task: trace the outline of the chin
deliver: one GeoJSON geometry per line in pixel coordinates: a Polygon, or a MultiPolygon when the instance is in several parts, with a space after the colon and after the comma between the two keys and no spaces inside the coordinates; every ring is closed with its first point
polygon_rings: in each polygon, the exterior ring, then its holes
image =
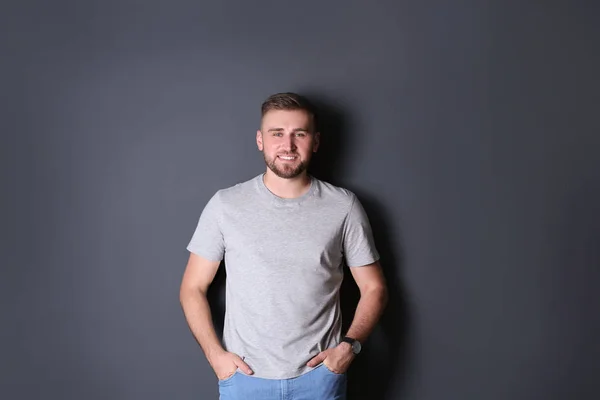
{"type": "Polygon", "coordinates": [[[305,171],[305,168],[302,166],[294,168],[288,168],[282,169],[272,165],[269,165],[269,167],[274,174],[280,178],[289,179],[295,178],[300,175],[305,171]]]}

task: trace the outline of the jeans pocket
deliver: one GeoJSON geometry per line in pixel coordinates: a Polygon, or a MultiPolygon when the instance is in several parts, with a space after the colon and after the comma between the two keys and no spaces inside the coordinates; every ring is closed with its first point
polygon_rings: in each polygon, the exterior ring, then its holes
{"type": "Polygon", "coordinates": [[[323,363],[322,364],[322,368],[323,368],[329,373],[336,376],[343,376],[346,374],[344,373],[338,373],[331,370],[323,363]]]}
{"type": "Polygon", "coordinates": [[[239,369],[240,368],[236,368],[236,370],[228,377],[223,379],[219,379],[218,382],[219,384],[223,383],[226,383],[230,381],[238,373],[239,369]]]}

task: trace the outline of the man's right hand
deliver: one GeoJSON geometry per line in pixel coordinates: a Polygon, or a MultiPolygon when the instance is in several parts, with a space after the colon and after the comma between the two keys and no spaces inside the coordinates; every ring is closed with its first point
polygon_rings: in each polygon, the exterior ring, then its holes
{"type": "Polygon", "coordinates": [[[214,357],[211,364],[216,375],[219,380],[223,380],[228,378],[232,376],[238,368],[243,372],[250,376],[253,372],[247,364],[237,354],[225,351],[222,352],[222,353],[214,357]]]}

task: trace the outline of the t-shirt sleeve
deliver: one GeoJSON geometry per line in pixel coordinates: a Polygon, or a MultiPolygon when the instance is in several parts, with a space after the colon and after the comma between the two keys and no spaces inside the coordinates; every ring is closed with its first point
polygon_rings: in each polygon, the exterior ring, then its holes
{"type": "Polygon", "coordinates": [[[221,204],[219,200],[219,193],[217,192],[208,202],[204,208],[200,216],[195,230],[186,250],[201,256],[207,260],[216,261],[222,261],[225,249],[224,243],[224,239],[221,227],[220,219],[221,211],[221,204]]]}
{"type": "Polygon", "coordinates": [[[352,193],[352,203],[347,216],[344,222],[343,233],[343,246],[346,263],[349,267],[356,267],[371,264],[379,259],[379,254],[375,245],[371,226],[366,213],[362,205],[356,196],[352,193]]]}

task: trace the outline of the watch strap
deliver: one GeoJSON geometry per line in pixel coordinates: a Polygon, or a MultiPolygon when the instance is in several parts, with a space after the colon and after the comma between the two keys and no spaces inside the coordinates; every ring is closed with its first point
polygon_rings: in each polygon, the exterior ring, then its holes
{"type": "Polygon", "coordinates": [[[361,346],[360,342],[356,339],[352,338],[348,336],[344,336],[342,339],[342,342],[346,342],[350,344],[352,348],[352,350],[354,354],[358,354],[360,351],[361,346]],[[358,350],[356,349],[358,346],[358,350]]]}

